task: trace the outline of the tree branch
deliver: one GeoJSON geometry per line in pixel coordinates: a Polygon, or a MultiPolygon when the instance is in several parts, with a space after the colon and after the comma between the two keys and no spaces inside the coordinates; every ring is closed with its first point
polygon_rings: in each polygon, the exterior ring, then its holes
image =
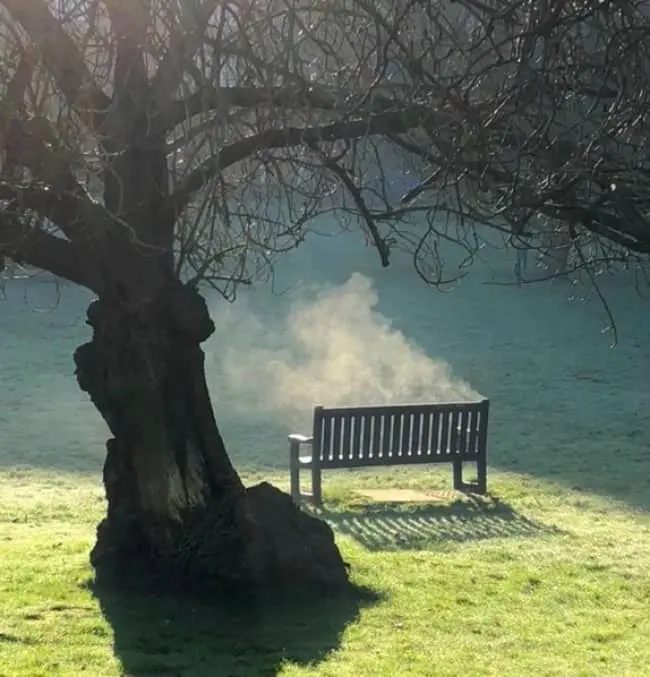
{"type": "Polygon", "coordinates": [[[218,0],[203,0],[202,4],[194,3],[180,3],[185,11],[185,26],[181,22],[172,35],[169,48],[151,82],[151,87],[160,109],[164,111],[171,102],[174,93],[182,81],[187,64],[191,60],[198,49],[204,37],[210,19],[219,4],[218,0]],[[194,16],[189,15],[195,7],[194,16]],[[187,30],[192,23],[193,29],[187,30]]]}
{"type": "Polygon", "coordinates": [[[0,4],[4,6],[16,22],[18,22],[29,36],[34,45],[40,49],[45,67],[50,71],[70,106],[75,109],[90,129],[97,131],[102,127],[106,110],[110,103],[110,99],[95,82],[84,63],[83,56],[63,28],[60,22],[54,18],[44,0],[0,0],[0,4]]]}
{"type": "Polygon", "coordinates": [[[325,167],[338,177],[341,182],[350,194],[356,206],[365,222],[379,255],[382,267],[388,267],[390,263],[390,250],[385,240],[380,234],[374,219],[359,189],[355,184],[347,170],[334,159],[328,156],[318,148],[317,144],[310,142],[309,146],[314,152],[318,154],[325,167]]]}
{"type": "Polygon", "coordinates": [[[597,235],[601,236],[630,251],[642,254],[650,254],[650,234],[644,239],[630,233],[625,221],[613,215],[605,213],[601,210],[586,207],[562,205],[563,206],[542,205],[539,211],[550,217],[569,222],[580,223],[584,228],[597,235]]]}
{"type": "Polygon", "coordinates": [[[76,179],[63,149],[58,146],[57,140],[47,121],[37,118],[26,120],[14,120],[7,136],[6,147],[7,164],[26,167],[37,180],[27,183],[5,182],[0,187],[0,193],[4,199],[14,199],[24,206],[53,221],[70,240],[81,242],[86,241],[103,225],[104,229],[119,222],[107,212],[101,204],[94,202],[76,179]]]}
{"type": "Polygon", "coordinates": [[[4,99],[0,105],[2,130],[3,137],[2,142],[2,146],[4,149],[4,136],[8,130],[11,122],[17,114],[24,110],[24,103],[25,93],[30,84],[34,69],[36,58],[35,50],[25,50],[22,55],[13,77],[8,83],[4,99]]]}
{"type": "Polygon", "coordinates": [[[204,162],[191,172],[182,186],[170,196],[167,207],[177,216],[185,209],[194,194],[201,189],[219,172],[261,150],[277,149],[349,139],[356,139],[374,135],[405,133],[424,124],[431,125],[440,124],[451,119],[448,114],[422,107],[414,107],[405,110],[374,114],[362,120],[339,122],[324,126],[304,128],[292,127],[281,129],[271,129],[230,144],[204,162]]]}
{"type": "Polygon", "coordinates": [[[97,268],[87,257],[87,253],[80,250],[75,244],[49,234],[39,229],[22,224],[12,215],[0,211],[0,256],[6,256],[15,261],[46,270],[57,276],[87,288],[98,294],[102,292],[103,284],[97,268]]]}
{"type": "Polygon", "coordinates": [[[16,209],[33,211],[42,218],[50,220],[62,233],[82,251],[86,253],[111,229],[117,227],[128,228],[128,226],[112,215],[99,203],[92,200],[85,191],[81,193],[59,192],[47,185],[34,183],[26,184],[0,183],[0,200],[12,200],[16,209]]]}
{"type": "MultiPolygon", "coordinates": [[[[302,83],[292,86],[272,87],[268,88],[231,86],[232,87],[202,87],[197,91],[181,101],[175,101],[173,105],[153,118],[151,122],[151,135],[171,130],[177,125],[199,114],[217,110],[228,110],[234,108],[243,108],[252,109],[264,106],[270,108],[275,107],[290,110],[315,109],[323,111],[337,111],[345,115],[345,103],[363,95],[359,92],[347,91],[326,87],[317,87],[310,83],[302,83]]],[[[372,101],[367,105],[355,110],[357,114],[362,113],[369,114],[383,112],[395,105],[396,99],[391,99],[389,95],[405,87],[399,86],[380,87],[373,91],[372,101]]]]}

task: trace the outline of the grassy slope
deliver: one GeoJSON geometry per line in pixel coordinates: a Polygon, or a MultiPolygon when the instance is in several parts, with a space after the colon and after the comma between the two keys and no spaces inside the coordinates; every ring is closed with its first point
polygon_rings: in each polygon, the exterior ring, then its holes
{"type": "Polygon", "coordinates": [[[493,475],[492,487],[500,501],[483,505],[453,503],[397,509],[364,505],[350,490],[360,486],[448,487],[449,475],[442,471],[412,473],[402,469],[392,472],[342,474],[328,480],[330,518],[339,526],[340,541],[358,582],[382,592],[382,599],[358,610],[350,603],[329,602],[319,609],[297,604],[283,610],[263,608],[228,617],[199,603],[185,609],[163,599],[155,602],[116,597],[99,601],[84,587],[91,575],[86,558],[103,505],[100,488],[85,476],[6,472],[0,479],[0,676],[79,675],[181,675],[186,676],[347,675],[501,675],[643,675],[650,660],[650,614],[650,517],[607,499],[517,475],[493,475]]]}
{"type": "MultiPolygon", "coordinates": [[[[650,510],[650,462],[646,413],[650,403],[647,304],[614,284],[607,297],[616,309],[624,342],[613,352],[601,335],[603,316],[593,304],[566,304],[567,289],[538,286],[521,290],[468,284],[451,294],[433,295],[417,281],[409,284],[400,268],[379,281],[382,311],[433,357],[447,361],[454,371],[492,399],[490,483],[501,504],[475,507],[455,504],[411,511],[374,510],[352,502],[354,486],[449,487],[449,472],[346,474],[326,479],[331,514],[356,580],[384,593],[381,601],[358,610],[352,604],[333,604],[225,616],[203,605],[183,609],[168,602],[117,598],[96,600],[85,587],[91,573],[86,560],[104,506],[98,481],[106,431],[71,379],[71,352],[84,336],[83,301],[66,288],[60,313],[27,313],[21,288],[3,306],[0,419],[0,676],[76,675],[237,676],[321,674],[347,676],[444,675],[647,675],[649,662],[650,526],[650,510]],[[21,472],[10,469],[19,461],[46,470],[21,472]]],[[[274,466],[278,481],[286,480],[286,423],[274,413],[228,412],[227,403],[241,398],[221,377],[215,338],[210,371],[218,393],[219,415],[238,467],[274,466]]],[[[342,283],[355,268],[374,275],[376,262],[357,266],[358,254],[346,245],[331,260],[342,283]]],[[[279,301],[261,296],[255,308],[264,324],[285,313],[279,301]]],[[[322,240],[310,266],[287,266],[313,276],[329,241],[322,240]]]]}

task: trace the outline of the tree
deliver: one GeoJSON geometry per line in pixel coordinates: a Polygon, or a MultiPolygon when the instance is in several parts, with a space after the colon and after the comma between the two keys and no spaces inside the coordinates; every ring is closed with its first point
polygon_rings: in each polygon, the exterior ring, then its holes
{"type": "Polygon", "coordinates": [[[166,583],[228,586],[296,580],[345,585],[348,575],[327,526],[293,509],[287,498],[265,485],[246,491],[228,457],[209,401],[200,345],[214,329],[197,285],[205,282],[232,299],[238,287],[268,275],[278,255],[300,244],[316,216],[335,213],[343,227],[359,224],[386,266],[394,247],[408,250],[421,277],[438,285],[446,280],[439,243],[450,239],[473,259],[489,229],[530,248],[546,221],[565,223],[582,268],[643,259],[649,250],[647,137],[648,57],[645,41],[650,25],[645,2],[460,0],[434,3],[421,0],[333,0],[302,3],[297,0],[185,0],[0,0],[3,88],[0,143],[4,154],[0,183],[0,255],[40,268],[92,290],[98,296],[87,312],[94,338],[75,353],[78,380],[112,430],[103,477],[109,505],[91,558],[98,575],[134,576],[139,572],[166,583]]]}

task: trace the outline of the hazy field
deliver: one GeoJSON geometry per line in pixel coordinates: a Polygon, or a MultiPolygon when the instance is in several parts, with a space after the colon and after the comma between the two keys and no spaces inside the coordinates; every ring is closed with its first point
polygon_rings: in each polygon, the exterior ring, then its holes
{"type": "MultiPolygon", "coordinates": [[[[619,325],[620,345],[611,349],[611,336],[602,334],[606,319],[596,301],[568,300],[577,291],[566,285],[494,286],[489,281],[509,279],[512,263],[509,257],[492,255],[493,271],[480,264],[455,292],[439,293],[424,286],[411,270],[409,262],[398,260],[393,268],[382,271],[371,251],[350,236],[343,239],[319,238],[285,259],[278,271],[275,287],[242,293],[234,307],[214,300],[213,313],[218,329],[206,347],[209,376],[219,420],[233,456],[240,466],[286,468],[286,434],[294,429],[308,430],[313,404],[446,399],[475,390],[492,399],[490,461],[492,468],[543,477],[646,505],[647,487],[630,487],[616,468],[619,454],[646,459],[650,433],[644,418],[650,404],[650,352],[647,347],[650,323],[646,302],[634,295],[625,280],[604,280],[619,325]]],[[[45,469],[98,473],[106,431],[73,379],[72,351],[89,335],[83,319],[87,296],[72,287],[63,287],[57,308],[47,313],[32,310],[54,307],[56,288],[50,283],[9,283],[0,311],[3,319],[0,334],[0,461],[4,466],[27,465],[45,469]]]]}
{"type": "Polygon", "coordinates": [[[100,473],[106,430],[74,383],[71,353],[89,334],[82,320],[87,298],[78,290],[64,286],[58,304],[52,284],[11,283],[0,311],[0,677],[32,677],[56,675],[238,677],[315,675],[356,677],[500,675],[609,675],[643,677],[650,662],[648,606],[650,602],[650,431],[647,427],[650,319],[647,306],[623,280],[607,280],[604,286],[617,313],[621,344],[612,350],[599,305],[569,300],[576,290],[561,284],[515,288],[486,284],[511,277],[512,261],[500,256],[480,267],[451,294],[426,289],[402,260],[386,272],[355,239],[320,239],[284,260],[275,287],[244,294],[234,307],[212,301],[217,331],[207,346],[209,376],[219,420],[234,459],[250,481],[264,476],[282,485],[287,480],[286,432],[309,427],[312,404],[466,398],[476,391],[492,399],[489,484],[496,500],[473,504],[450,499],[430,506],[406,508],[364,504],[353,492],[360,487],[403,487],[444,490],[451,484],[449,469],[338,474],[324,477],[328,514],[358,583],[371,587],[380,597],[366,606],[331,601],[319,609],[301,605],[234,616],[208,606],[115,597],[98,600],[86,589],[91,573],[86,559],[103,506],[100,473]]]}

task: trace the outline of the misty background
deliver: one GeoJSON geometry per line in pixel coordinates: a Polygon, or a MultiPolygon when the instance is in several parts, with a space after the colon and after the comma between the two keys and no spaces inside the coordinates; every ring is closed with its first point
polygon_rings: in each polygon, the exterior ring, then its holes
{"type": "MultiPolygon", "coordinates": [[[[620,344],[612,349],[604,313],[596,299],[582,301],[585,290],[569,284],[502,285],[513,279],[514,253],[490,249],[455,289],[441,292],[423,285],[406,256],[395,255],[392,267],[382,270],[373,249],[366,247],[362,235],[351,233],[337,237],[315,236],[280,261],[273,284],[254,290],[242,289],[234,305],[207,294],[217,330],[205,346],[207,372],[218,420],[234,462],[240,468],[286,468],[288,464],[287,433],[309,433],[314,405],[461,400],[483,396],[491,398],[490,465],[495,469],[534,474],[540,472],[539,458],[547,459],[542,472],[572,474],[561,480],[575,482],[589,466],[594,445],[646,454],[650,435],[643,417],[650,404],[648,336],[650,332],[649,302],[640,298],[624,276],[600,278],[619,322],[620,344]]],[[[55,286],[47,275],[37,280],[7,282],[0,308],[0,461],[5,468],[22,466],[97,473],[99,483],[107,429],[74,380],[72,352],[91,335],[83,317],[90,295],[70,285],[55,286]]],[[[624,493],[623,485],[609,490],[624,493]]]]}

